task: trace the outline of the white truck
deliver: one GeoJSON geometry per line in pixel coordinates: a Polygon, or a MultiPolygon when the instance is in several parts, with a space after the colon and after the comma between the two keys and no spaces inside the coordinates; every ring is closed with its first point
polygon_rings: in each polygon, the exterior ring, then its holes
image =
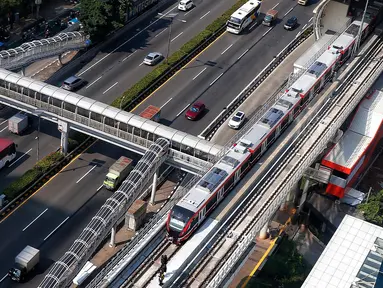
{"type": "Polygon", "coordinates": [[[106,189],[110,190],[115,191],[118,187],[128,175],[132,169],[132,160],[126,157],[122,156],[109,168],[108,174],[107,174],[103,184],[106,189]]]}
{"type": "Polygon", "coordinates": [[[15,115],[11,117],[8,121],[8,130],[12,133],[20,135],[21,134],[27,129],[28,125],[28,115],[22,112],[20,112],[15,115]]]}
{"type": "Polygon", "coordinates": [[[40,251],[37,249],[28,245],[15,257],[15,262],[14,267],[9,270],[8,275],[12,280],[19,282],[23,282],[25,279],[26,275],[32,271],[36,266],[39,262],[40,258],[40,251]]]}

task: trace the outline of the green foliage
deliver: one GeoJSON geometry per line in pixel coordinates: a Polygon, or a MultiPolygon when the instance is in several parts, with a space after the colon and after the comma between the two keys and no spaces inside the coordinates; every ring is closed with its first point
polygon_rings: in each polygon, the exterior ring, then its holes
{"type": "Polygon", "coordinates": [[[5,17],[7,14],[9,12],[20,7],[23,1],[21,0],[0,0],[0,17],[5,17]]]}
{"type": "Polygon", "coordinates": [[[358,209],[364,216],[366,220],[374,224],[381,226],[383,226],[383,190],[381,190],[375,195],[370,196],[368,202],[360,204],[358,207],[358,209]]]}
{"type": "Polygon", "coordinates": [[[262,270],[255,278],[250,281],[247,287],[280,287],[289,288],[287,287],[296,288],[301,287],[311,268],[305,261],[302,256],[298,252],[294,242],[285,238],[278,248],[277,252],[269,258],[262,270]]]}
{"type": "MultiPolygon", "coordinates": [[[[167,63],[164,62],[157,67],[135,84],[129,89],[123,93],[123,95],[113,101],[112,106],[119,108],[124,107],[129,103],[130,103],[146,90],[165,73],[169,71],[170,68],[178,64],[183,58],[191,53],[203,43],[207,39],[214,33],[216,33],[221,27],[225,25],[227,21],[230,17],[232,13],[245,3],[248,2],[245,0],[239,0],[235,5],[214,21],[209,25],[204,30],[182,46],[178,51],[173,53],[168,59],[167,63]]],[[[92,2],[94,0],[81,0],[84,1],[88,1],[92,2]]]]}
{"type": "Polygon", "coordinates": [[[6,195],[8,200],[12,200],[15,198],[27,189],[36,181],[47,172],[55,165],[61,161],[64,156],[59,152],[54,152],[36,163],[34,167],[26,172],[17,180],[13,182],[6,188],[5,188],[3,193],[6,195]]]}

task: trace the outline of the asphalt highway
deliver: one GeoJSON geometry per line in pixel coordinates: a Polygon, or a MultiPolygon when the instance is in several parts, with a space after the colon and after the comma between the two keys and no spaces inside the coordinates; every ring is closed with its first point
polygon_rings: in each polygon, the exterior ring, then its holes
{"type": "MultiPolygon", "coordinates": [[[[0,191],[2,191],[12,182],[20,177],[21,175],[34,166],[37,160],[37,146],[38,117],[31,117],[30,126],[21,136],[8,132],[8,119],[18,112],[14,109],[6,107],[0,111],[0,138],[5,138],[10,139],[18,145],[17,150],[17,155],[14,161],[8,166],[0,170],[0,191]]],[[[40,125],[39,144],[39,158],[42,158],[54,151],[60,147],[60,134],[57,129],[57,125],[41,119],[40,125]]]]}
{"type": "Polygon", "coordinates": [[[242,90],[269,63],[282,49],[288,45],[309,21],[312,17],[313,5],[306,7],[297,5],[295,1],[288,1],[270,0],[263,3],[261,11],[263,12],[275,7],[279,12],[279,23],[272,28],[263,25],[255,26],[246,34],[240,36],[226,33],[220,38],[215,43],[157,91],[134,111],[137,115],[149,105],[161,106],[161,122],[174,128],[196,135],[202,132],[205,128],[242,90]],[[196,122],[187,120],[184,115],[189,106],[198,100],[206,104],[207,109],[202,118],[196,122]],[[293,31],[286,31],[282,26],[290,16],[297,16],[300,25],[293,31]]]}
{"type": "MultiPolygon", "coordinates": [[[[149,21],[145,21],[136,29],[124,36],[125,41],[123,43],[115,44],[108,53],[101,53],[91,62],[79,71],[72,71],[71,74],[76,74],[84,79],[88,84],[76,93],[107,103],[110,103],[147,74],[155,68],[143,65],[142,62],[146,55],[151,52],[159,52],[166,56],[168,44],[170,21],[167,17],[154,15],[154,18],[149,21]]],[[[174,13],[178,13],[174,20],[171,28],[170,47],[170,55],[193,37],[200,32],[215,19],[221,15],[235,3],[235,0],[220,1],[196,0],[194,8],[186,12],[178,11],[176,4],[161,13],[165,15],[170,15],[174,13]]]]}

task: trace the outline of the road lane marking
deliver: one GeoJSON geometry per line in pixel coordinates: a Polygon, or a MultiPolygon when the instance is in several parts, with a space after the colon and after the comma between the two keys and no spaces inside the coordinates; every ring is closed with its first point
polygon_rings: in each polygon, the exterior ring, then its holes
{"type": "Polygon", "coordinates": [[[205,17],[211,12],[209,10],[208,12],[204,14],[204,15],[200,17],[200,21],[201,20],[205,17]]]}
{"type": "Polygon", "coordinates": [[[176,116],[177,117],[179,117],[190,105],[191,104],[187,104],[176,116]]]}
{"type": "Polygon", "coordinates": [[[288,15],[294,8],[293,6],[291,9],[287,11],[284,15],[284,17],[288,15]]]}
{"type": "Polygon", "coordinates": [[[97,65],[102,61],[118,50],[133,39],[145,31],[150,27],[165,17],[171,12],[175,9],[177,8],[178,4],[175,6],[170,10],[164,14],[156,20],[137,33],[119,46],[103,57],[95,63],[93,64],[82,72],[77,75],[80,76],[82,75],[97,65]]]}
{"type": "Polygon", "coordinates": [[[186,16],[195,10],[193,9],[191,9],[191,10],[185,13],[184,16],[186,16]]]}
{"type": "Polygon", "coordinates": [[[173,42],[175,40],[185,32],[182,32],[180,33],[175,37],[170,41],[173,42]]]}
{"type": "Polygon", "coordinates": [[[310,22],[313,20],[313,17],[312,17],[307,21],[310,22]]]}
{"type": "Polygon", "coordinates": [[[49,209],[47,208],[42,212],[31,222],[22,230],[23,232],[28,228],[39,218],[49,209]]]}
{"type": "Polygon", "coordinates": [[[226,48],[222,53],[221,51],[221,55],[222,55],[230,49],[233,45],[232,43],[231,45],[226,48]]]}
{"type": "Polygon", "coordinates": [[[104,185],[102,185],[95,191],[97,192],[102,189],[104,185]]]}
{"type": "Polygon", "coordinates": [[[155,34],[155,38],[156,38],[162,34],[162,33],[168,29],[169,28],[166,28],[160,32],[156,35],[155,34]]]}
{"type": "Polygon", "coordinates": [[[238,58],[239,61],[249,50],[250,49],[248,49],[244,51],[238,58]]]}
{"type": "Polygon", "coordinates": [[[206,67],[201,71],[193,78],[191,79],[194,80],[208,68],[206,67]]]}
{"type": "Polygon", "coordinates": [[[211,86],[225,73],[221,73],[214,81],[213,79],[213,83],[212,81],[209,86],[211,86]]]}
{"type": "Polygon", "coordinates": [[[273,28],[274,27],[270,27],[262,36],[263,37],[267,35],[273,28]]]}
{"type": "Polygon", "coordinates": [[[305,24],[302,29],[302,31],[306,29],[305,28],[307,27],[307,24],[305,24]]]}
{"type": "Polygon", "coordinates": [[[140,67],[141,66],[145,63],[143,62],[141,62],[138,66],[140,67]]]}
{"type": "Polygon", "coordinates": [[[8,128],[8,125],[6,126],[2,129],[1,128],[0,132],[2,132],[8,128]]]}
{"type": "Polygon", "coordinates": [[[118,82],[115,83],[106,90],[102,93],[104,94],[108,92],[108,91],[118,84],[118,82]]]}
{"type": "Polygon", "coordinates": [[[45,241],[55,232],[69,219],[69,216],[63,220],[54,230],[45,237],[43,241],[45,241]]]}
{"type": "Polygon", "coordinates": [[[122,60],[122,62],[123,62],[128,59],[132,56],[138,51],[136,50],[122,60]]]}
{"type": "Polygon", "coordinates": [[[85,89],[87,89],[97,82],[99,80],[103,77],[101,76],[87,86],[86,87],[85,89]]]}
{"type": "Polygon", "coordinates": [[[165,102],[160,108],[161,109],[162,109],[174,98],[171,98],[165,102]]]}
{"type": "Polygon", "coordinates": [[[2,122],[0,124],[1,125],[5,124],[8,120],[9,119],[5,120],[2,122]]]}
{"type": "Polygon", "coordinates": [[[52,181],[62,172],[66,169],[81,156],[82,156],[84,152],[89,150],[96,142],[97,144],[97,140],[93,142],[92,142],[88,148],[76,156],[66,165],[50,178],[49,178],[47,182],[46,182],[38,189],[23,201],[21,202],[19,206],[17,206],[8,214],[2,219],[1,219],[0,223],[2,223],[16,211],[21,207],[31,198],[44,188],[52,181]]]}
{"type": "Polygon", "coordinates": [[[207,50],[213,45],[227,33],[225,30],[224,32],[211,43],[188,62],[184,65],[175,73],[168,79],[156,89],[147,97],[138,104],[130,111],[131,113],[133,112],[140,106],[153,96],[158,91],[165,85],[175,77],[182,71],[183,71],[183,68],[187,66],[195,60],[202,54],[207,50]]]}
{"type": "Polygon", "coordinates": [[[0,279],[0,283],[4,281],[8,276],[8,274],[4,274],[6,275],[4,276],[0,279]]]}
{"type": "Polygon", "coordinates": [[[273,10],[281,3],[277,3],[274,7],[271,8],[271,10],[273,10]]]}
{"type": "Polygon", "coordinates": [[[249,30],[251,30],[258,24],[257,20],[252,26],[250,26],[249,30]]]}
{"type": "Polygon", "coordinates": [[[13,166],[13,165],[26,155],[32,150],[32,148],[30,149],[26,152],[20,156],[20,157],[10,164],[9,167],[13,166]]]}
{"type": "Polygon", "coordinates": [[[77,184],[84,178],[93,170],[98,166],[96,165],[95,165],[87,172],[78,180],[77,180],[76,184],[77,184]]]}

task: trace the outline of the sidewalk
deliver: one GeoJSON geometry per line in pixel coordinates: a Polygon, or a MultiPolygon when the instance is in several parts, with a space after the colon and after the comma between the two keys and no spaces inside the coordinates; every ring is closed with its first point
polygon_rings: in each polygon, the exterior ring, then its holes
{"type": "MultiPolygon", "coordinates": [[[[253,114],[256,109],[264,104],[267,100],[275,91],[276,87],[280,87],[289,76],[293,69],[293,65],[296,60],[307,50],[313,45],[314,41],[314,36],[311,36],[289,55],[267,78],[240,106],[237,110],[243,111],[248,117],[253,114]]],[[[220,145],[224,145],[239,131],[228,128],[228,122],[231,118],[230,116],[220,127],[215,134],[210,141],[220,145]]]]}

